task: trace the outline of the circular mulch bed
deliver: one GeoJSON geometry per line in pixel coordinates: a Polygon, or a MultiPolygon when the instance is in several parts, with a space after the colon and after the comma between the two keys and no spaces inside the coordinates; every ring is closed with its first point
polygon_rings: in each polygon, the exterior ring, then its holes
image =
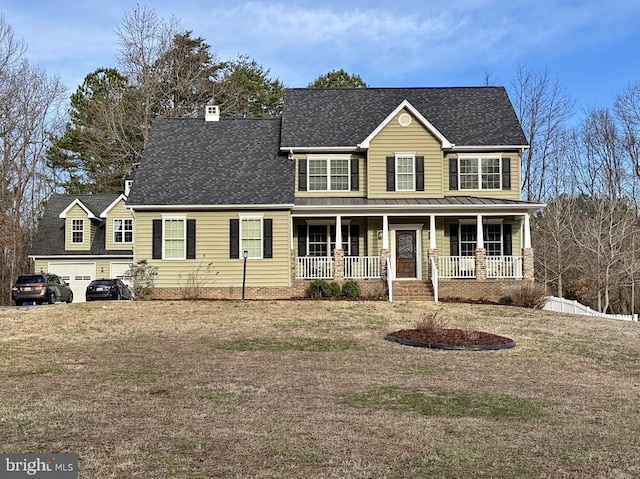
{"type": "Polygon", "coordinates": [[[459,329],[450,329],[445,328],[436,330],[407,329],[390,333],[385,336],[385,340],[394,341],[407,346],[423,347],[437,349],[462,350],[492,350],[507,349],[515,347],[516,343],[511,339],[506,337],[479,331],[467,331],[459,329]]]}

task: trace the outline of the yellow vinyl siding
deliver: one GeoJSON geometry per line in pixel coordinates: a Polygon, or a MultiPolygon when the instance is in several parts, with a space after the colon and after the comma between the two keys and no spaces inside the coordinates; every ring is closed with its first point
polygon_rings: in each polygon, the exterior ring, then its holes
{"type": "Polygon", "coordinates": [[[65,224],[65,249],[71,251],[84,251],[90,249],[90,243],[92,236],[95,232],[92,228],[91,220],[88,217],[87,213],[78,205],[74,205],[67,213],[65,224]],[[72,243],[72,227],[74,219],[83,219],[83,243],[72,243]]]}
{"type": "MultiPolygon", "coordinates": [[[[486,190],[449,190],[449,158],[457,158],[458,154],[450,154],[445,157],[442,164],[443,178],[442,188],[445,196],[467,196],[486,197],[502,199],[521,200],[521,186],[520,182],[521,160],[519,153],[515,152],[496,152],[505,158],[510,158],[511,189],[507,190],[498,189],[486,190]]],[[[486,153],[482,153],[484,156],[486,153]]]]}
{"type": "MultiPolygon", "coordinates": [[[[439,254],[443,256],[451,256],[450,239],[450,224],[458,224],[458,221],[453,219],[448,218],[443,221],[444,228],[439,231],[442,235],[442,239],[438,233],[437,237],[439,254]]],[[[512,256],[522,256],[521,229],[521,221],[517,217],[514,219],[508,219],[504,221],[504,224],[512,224],[512,256]]],[[[436,225],[440,228],[439,224],[436,225]]]]}
{"type": "MultiPolygon", "coordinates": [[[[125,206],[124,200],[120,200],[108,213],[108,217],[105,219],[106,223],[106,235],[105,242],[107,250],[127,250],[132,249],[134,243],[114,243],[114,219],[132,219],[133,217],[130,211],[125,206]]],[[[134,242],[135,240],[135,234],[134,236],[134,242]]]]}
{"type": "MultiPolygon", "coordinates": [[[[205,281],[204,287],[242,286],[243,259],[229,259],[230,241],[229,220],[239,218],[239,213],[250,215],[258,213],[254,211],[232,212],[189,212],[176,214],[186,214],[186,219],[196,219],[196,259],[182,260],[168,260],[152,259],[152,219],[162,219],[161,213],[143,212],[138,211],[134,225],[135,249],[135,261],[147,260],[149,264],[158,268],[158,275],[155,283],[155,287],[185,287],[189,275],[198,276],[205,281]],[[209,268],[212,274],[205,273],[209,268]]],[[[246,287],[266,286],[288,286],[290,282],[290,219],[288,211],[261,211],[265,219],[273,219],[273,259],[247,259],[246,287]]]]}
{"type": "MultiPolygon", "coordinates": [[[[298,159],[307,159],[307,155],[295,155],[294,162],[295,160],[295,197],[365,197],[367,189],[367,165],[364,157],[359,155],[351,155],[350,158],[359,158],[359,187],[357,191],[299,191],[299,166],[298,159]]],[[[321,154],[317,155],[314,154],[310,157],[319,159],[323,156],[321,154]]],[[[332,153],[331,154],[327,154],[327,156],[336,155],[332,153]]]]}
{"type": "Polygon", "coordinates": [[[405,198],[428,197],[442,197],[442,160],[443,156],[440,142],[414,117],[406,110],[401,110],[370,142],[368,157],[368,198],[405,198]],[[424,179],[425,191],[386,191],[386,157],[393,156],[398,152],[411,152],[418,156],[424,156],[424,179]],[[411,125],[404,127],[398,123],[398,117],[404,113],[409,113],[412,117],[411,125]]]}

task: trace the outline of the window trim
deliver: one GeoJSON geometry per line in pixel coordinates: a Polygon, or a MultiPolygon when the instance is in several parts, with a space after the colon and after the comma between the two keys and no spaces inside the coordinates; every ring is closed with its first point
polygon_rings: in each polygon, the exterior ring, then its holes
{"type": "Polygon", "coordinates": [[[134,242],[133,231],[133,218],[113,218],[113,243],[118,244],[131,244],[134,242]],[[131,230],[130,228],[131,236],[131,241],[126,241],[126,232],[129,231],[125,229],[124,226],[127,220],[131,222],[131,230]],[[117,230],[115,222],[118,221],[122,221],[122,230],[117,230]],[[116,241],[116,233],[121,231],[122,235],[122,241],[116,241]]]}
{"type": "Polygon", "coordinates": [[[260,243],[259,256],[254,256],[248,255],[247,258],[249,260],[255,260],[264,259],[264,214],[239,214],[238,217],[239,221],[238,232],[239,238],[238,236],[239,258],[244,259],[243,255],[245,250],[243,243],[243,224],[244,220],[260,220],[260,243]]]}
{"type": "MultiPolygon", "coordinates": [[[[334,256],[335,244],[335,235],[332,239],[331,232],[331,226],[336,226],[336,220],[306,220],[306,247],[305,256],[310,256],[310,226],[324,226],[326,233],[326,242],[327,256],[314,256],[317,257],[324,257],[331,258],[334,256]]],[[[346,236],[343,235],[342,240],[343,246],[346,244],[346,249],[343,247],[344,256],[350,256],[351,252],[351,219],[343,219],[341,222],[341,227],[347,227],[347,232],[346,236]]]]}
{"type": "Polygon", "coordinates": [[[73,218],[71,221],[71,244],[83,244],[85,236],[84,231],[84,219],[80,218],[73,218]],[[79,232],[81,240],[76,242],[75,238],[75,234],[79,232]],[[80,229],[76,229],[76,225],[80,225],[80,229]]]}
{"type": "MultiPolygon", "coordinates": [[[[395,191],[400,192],[416,192],[416,156],[415,152],[397,152],[394,154],[395,160],[394,166],[395,184],[395,191]],[[407,189],[400,189],[399,174],[400,174],[398,170],[399,166],[399,158],[406,159],[412,159],[412,170],[411,174],[412,184],[411,188],[407,189]]],[[[409,175],[409,173],[402,173],[402,175],[409,175]]]]}
{"type": "MultiPolygon", "coordinates": [[[[483,221],[482,225],[483,229],[483,241],[485,245],[485,250],[488,256],[496,257],[497,256],[504,256],[504,223],[502,219],[489,219],[483,221]],[[500,230],[500,237],[499,241],[500,247],[500,255],[489,255],[486,245],[488,243],[485,228],[489,226],[499,226],[500,230]]],[[[472,220],[460,219],[458,222],[458,246],[459,256],[474,256],[472,255],[462,255],[463,248],[462,247],[463,242],[462,237],[462,227],[465,226],[472,227],[474,237],[474,241],[464,241],[465,244],[474,244],[476,245],[471,251],[475,251],[477,248],[477,223],[472,220]]],[[[494,241],[489,243],[495,244],[499,242],[494,241]]]]}
{"type": "MultiPolygon", "coordinates": [[[[461,191],[498,191],[503,189],[502,173],[503,169],[502,159],[504,154],[500,153],[484,154],[458,154],[457,159],[457,163],[458,169],[457,173],[458,177],[458,189],[461,191]],[[492,173],[492,175],[497,175],[499,180],[497,188],[482,188],[482,160],[498,160],[498,173],[492,173]],[[476,160],[477,168],[477,188],[463,188],[462,175],[461,160],[476,160]]],[[[467,174],[463,176],[470,176],[467,174]]]]}
{"type": "MultiPolygon", "coordinates": [[[[187,215],[162,215],[162,259],[164,260],[173,261],[186,260],[187,238],[187,215]],[[166,257],[166,222],[169,221],[177,221],[175,220],[182,221],[183,227],[182,239],[183,243],[183,249],[181,257],[171,258],[166,257]]],[[[171,238],[176,240],[179,238],[171,238]]]]}
{"type": "MultiPolygon", "coordinates": [[[[351,191],[351,163],[352,155],[307,155],[306,159],[307,163],[306,173],[307,177],[307,191],[314,192],[347,192],[351,191]],[[337,160],[347,161],[347,171],[346,175],[347,179],[347,184],[345,189],[334,189],[331,180],[331,162],[337,160]],[[323,160],[326,162],[326,171],[327,189],[313,189],[311,179],[311,161],[321,161],[323,160]]],[[[312,175],[316,177],[320,175],[312,175]]]]}

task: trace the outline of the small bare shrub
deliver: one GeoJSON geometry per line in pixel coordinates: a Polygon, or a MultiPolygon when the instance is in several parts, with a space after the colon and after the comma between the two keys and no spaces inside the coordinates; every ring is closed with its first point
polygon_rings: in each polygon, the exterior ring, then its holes
{"type": "Polygon", "coordinates": [[[128,271],[124,274],[133,280],[133,290],[135,298],[141,300],[148,299],[151,295],[154,288],[155,282],[157,275],[158,268],[149,264],[146,259],[141,259],[136,264],[132,264],[128,271]]]}
{"type": "Polygon", "coordinates": [[[509,294],[513,305],[521,307],[537,309],[541,309],[544,305],[546,301],[546,290],[544,286],[538,283],[531,281],[526,281],[511,290],[509,294]]]}
{"type": "Polygon", "coordinates": [[[446,319],[439,315],[440,311],[439,310],[432,313],[428,313],[424,315],[423,319],[417,323],[415,328],[418,330],[428,332],[435,332],[446,328],[446,319]]]}
{"type": "Polygon", "coordinates": [[[191,300],[196,299],[204,298],[205,287],[210,285],[214,282],[214,278],[218,273],[214,268],[212,263],[200,264],[187,273],[180,273],[179,278],[180,290],[182,298],[191,300]]]}

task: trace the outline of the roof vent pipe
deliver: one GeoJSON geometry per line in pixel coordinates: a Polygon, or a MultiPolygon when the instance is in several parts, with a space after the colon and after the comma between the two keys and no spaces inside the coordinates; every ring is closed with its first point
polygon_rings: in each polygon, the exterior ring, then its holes
{"type": "Polygon", "coordinates": [[[205,108],[205,121],[219,121],[220,119],[220,107],[217,105],[206,105],[205,108]]]}

